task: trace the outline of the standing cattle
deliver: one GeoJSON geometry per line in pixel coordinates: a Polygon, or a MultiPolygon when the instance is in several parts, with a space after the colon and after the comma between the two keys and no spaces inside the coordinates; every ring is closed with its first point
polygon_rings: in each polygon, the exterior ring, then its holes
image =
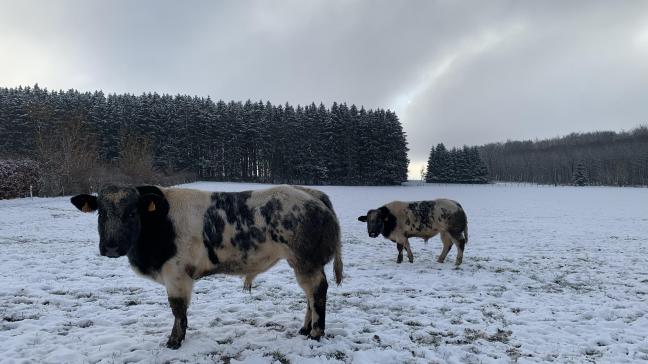
{"type": "Polygon", "coordinates": [[[397,263],[401,263],[403,259],[403,247],[407,250],[408,260],[413,263],[413,256],[408,239],[412,237],[419,237],[427,240],[440,232],[443,245],[443,250],[437,261],[443,263],[454,242],[457,247],[458,252],[455,264],[459,266],[462,262],[464,249],[468,239],[467,219],[464,211],[460,204],[454,201],[446,199],[439,199],[431,201],[407,202],[396,201],[391,202],[377,209],[369,210],[367,215],[358,217],[359,221],[366,222],[369,236],[374,238],[381,234],[386,238],[396,242],[398,251],[397,263]]]}
{"type": "Polygon", "coordinates": [[[127,255],[132,268],[137,272],[165,286],[170,306],[175,319],[166,347],[178,349],[184,338],[187,325],[186,313],[190,300],[194,280],[216,273],[240,275],[245,277],[244,287],[250,290],[254,276],[269,269],[281,259],[286,259],[295,272],[298,283],[306,294],[307,302],[305,321],[299,333],[317,340],[324,334],[326,300],[328,284],[323,268],[334,256],[334,271],[337,284],[342,280],[342,267],[339,223],[327,196],[322,192],[301,187],[280,186],[264,190],[233,193],[216,192],[212,193],[195,190],[149,186],[131,187],[108,186],[102,189],[97,196],[83,194],[73,197],[71,201],[80,211],[89,212],[98,211],[99,249],[101,255],[113,258],[127,255]]]}

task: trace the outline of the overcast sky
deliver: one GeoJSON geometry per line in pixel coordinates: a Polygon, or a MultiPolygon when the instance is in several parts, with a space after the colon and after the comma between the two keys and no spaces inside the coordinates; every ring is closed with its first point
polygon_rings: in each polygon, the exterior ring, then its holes
{"type": "Polygon", "coordinates": [[[629,129],[648,122],[648,1],[198,1],[0,1],[0,86],[39,85],[52,89],[102,90],[116,93],[131,92],[185,93],[227,100],[268,100],[274,103],[346,102],[371,108],[381,107],[395,110],[402,121],[410,143],[411,177],[415,179],[431,145],[442,142],[449,146],[557,136],[576,131],[629,129]]]}

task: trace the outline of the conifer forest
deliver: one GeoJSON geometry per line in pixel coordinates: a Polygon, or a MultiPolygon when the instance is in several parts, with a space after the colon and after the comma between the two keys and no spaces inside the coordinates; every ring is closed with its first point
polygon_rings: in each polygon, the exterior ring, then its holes
{"type": "Polygon", "coordinates": [[[189,179],[304,184],[382,185],[400,183],[407,180],[408,152],[406,137],[398,117],[392,111],[381,109],[369,110],[344,103],[302,105],[274,105],[267,102],[227,102],[183,95],[172,96],[149,93],[138,96],[127,94],[105,94],[101,92],[50,91],[36,87],[0,88],[0,157],[36,159],[44,166],[56,165],[57,175],[67,175],[68,181],[59,182],[72,190],[87,189],[91,184],[88,179],[106,180],[91,173],[99,166],[114,166],[124,173],[155,173],[169,175],[184,173],[189,179]],[[58,161],[67,159],[72,166],[59,166],[58,161]]]}

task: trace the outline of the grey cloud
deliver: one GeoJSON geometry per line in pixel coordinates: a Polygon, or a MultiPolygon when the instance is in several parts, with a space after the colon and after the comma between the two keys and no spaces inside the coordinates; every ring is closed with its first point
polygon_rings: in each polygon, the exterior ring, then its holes
{"type": "Polygon", "coordinates": [[[102,89],[107,92],[158,92],[208,95],[215,99],[266,99],[276,103],[301,103],[342,101],[368,107],[395,107],[409,136],[413,172],[418,170],[431,145],[442,141],[449,145],[476,144],[509,139],[553,136],[574,131],[630,128],[648,120],[645,92],[648,81],[648,2],[568,1],[521,2],[517,1],[223,1],[114,1],[0,2],[0,84],[7,86],[37,83],[50,88],[102,89]]]}

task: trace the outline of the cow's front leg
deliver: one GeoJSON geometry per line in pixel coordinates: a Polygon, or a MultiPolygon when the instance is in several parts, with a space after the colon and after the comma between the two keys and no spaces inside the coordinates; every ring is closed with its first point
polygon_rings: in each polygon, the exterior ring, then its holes
{"type": "Polygon", "coordinates": [[[408,239],[406,238],[404,241],[403,245],[407,252],[408,259],[410,263],[413,263],[414,259],[408,239]]]}
{"type": "Polygon", "coordinates": [[[180,276],[169,279],[166,285],[168,297],[168,301],[174,317],[174,324],[166,346],[171,349],[178,349],[181,345],[185,337],[187,326],[187,310],[190,302],[193,280],[189,277],[185,275],[184,277],[180,276]]]}
{"type": "Polygon", "coordinates": [[[167,347],[173,349],[178,349],[185,337],[187,326],[187,315],[188,302],[184,298],[176,297],[168,297],[168,300],[175,319],[173,327],[167,343],[167,347]]]}
{"type": "Polygon", "coordinates": [[[403,245],[399,243],[395,243],[397,244],[397,248],[398,252],[397,261],[395,261],[399,264],[402,263],[403,259],[403,245]]]}

